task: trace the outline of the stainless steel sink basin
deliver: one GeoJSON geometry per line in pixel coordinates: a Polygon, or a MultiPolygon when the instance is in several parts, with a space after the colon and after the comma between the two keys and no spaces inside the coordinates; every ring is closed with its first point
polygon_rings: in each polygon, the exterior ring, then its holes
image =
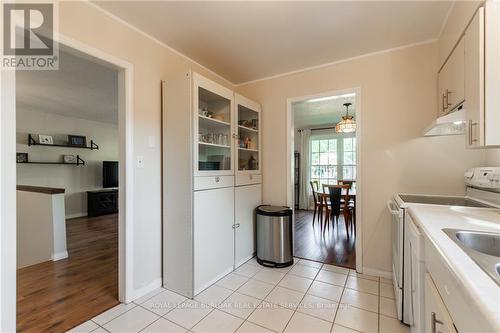
{"type": "Polygon", "coordinates": [[[453,229],[442,229],[457,245],[463,249],[465,253],[483,269],[496,283],[500,285],[500,233],[494,233],[473,231],[453,229]]]}

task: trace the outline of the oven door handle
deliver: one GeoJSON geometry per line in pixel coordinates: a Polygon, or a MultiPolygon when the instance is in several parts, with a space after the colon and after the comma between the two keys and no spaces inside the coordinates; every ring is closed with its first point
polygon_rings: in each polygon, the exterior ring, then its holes
{"type": "Polygon", "coordinates": [[[399,216],[399,214],[400,214],[398,209],[393,209],[394,205],[393,201],[392,200],[388,200],[390,201],[387,201],[387,207],[389,211],[392,215],[399,216]]]}

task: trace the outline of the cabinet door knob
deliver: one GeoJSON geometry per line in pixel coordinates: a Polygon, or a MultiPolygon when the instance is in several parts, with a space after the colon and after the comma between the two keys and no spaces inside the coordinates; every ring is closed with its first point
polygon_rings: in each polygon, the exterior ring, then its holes
{"type": "Polygon", "coordinates": [[[220,177],[215,177],[215,182],[218,183],[220,182],[220,177]]]}

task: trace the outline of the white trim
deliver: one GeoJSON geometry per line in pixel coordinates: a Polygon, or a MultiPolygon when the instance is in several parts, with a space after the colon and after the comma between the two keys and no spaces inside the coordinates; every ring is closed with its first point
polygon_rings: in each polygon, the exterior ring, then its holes
{"type": "Polygon", "coordinates": [[[134,300],[136,300],[141,297],[159,288],[162,288],[162,278],[157,278],[148,284],[138,289],[133,291],[133,293],[130,298],[134,300]]]}
{"type": "Polygon", "coordinates": [[[235,87],[239,87],[245,85],[256,83],[262,81],[278,78],[291,75],[309,71],[331,66],[351,61],[382,54],[414,47],[418,46],[437,42],[437,38],[427,40],[410,44],[392,48],[373,52],[352,57],[318,65],[316,65],[275,75],[253,80],[244,82],[242,83],[234,84],[235,87]]]}
{"type": "Polygon", "coordinates": [[[60,48],[68,47],[82,53],[80,56],[88,56],[118,70],[118,102],[119,108],[118,112],[119,126],[119,161],[125,161],[125,163],[120,163],[119,190],[119,207],[126,207],[119,210],[119,241],[118,252],[119,271],[118,275],[119,283],[119,301],[126,303],[130,302],[134,299],[133,276],[133,228],[134,188],[133,190],[134,178],[133,139],[133,126],[134,122],[133,113],[133,65],[126,61],[88,45],[59,33],[58,37],[58,41],[60,48]]]}
{"type": "Polygon", "coordinates": [[[146,32],[131,24],[119,17],[94,3],[89,0],[85,0],[87,3],[99,11],[122,24],[138,33],[156,43],[165,48],[184,59],[185,59],[195,64],[211,74],[222,80],[231,86],[235,86],[235,84],[203,65],[184,54],[159,40],[146,32]]]}
{"type": "Polygon", "coordinates": [[[384,271],[372,268],[367,267],[363,267],[363,274],[374,276],[382,277],[391,280],[393,280],[393,275],[391,271],[384,271]]]}
{"type": "Polygon", "coordinates": [[[357,125],[356,136],[356,187],[357,191],[356,204],[356,238],[355,242],[356,256],[356,271],[363,273],[363,256],[362,247],[363,227],[362,223],[363,219],[363,213],[362,209],[363,201],[363,189],[362,170],[363,164],[361,152],[362,132],[362,118],[361,87],[326,92],[318,94],[289,98],[287,100],[286,123],[286,154],[285,158],[286,164],[286,205],[290,207],[294,205],[293,201],[294,195],[292,166],[293,162],[294,138],[294,132],[292,104],[296,102],[310,99],[350,93],[355,93],[356,104],[355,113],[355,117],[357,125]]]}
{"type": "Polygon", "coordinates": [[[63,259],[68,258],[68,253],[67,251],[63,251],[61,252],[53,253],[51,256],[52,261],[57,261],[63,259]]]}
{"type": "Polygon", "coordinates": [[[233,267],[231,267],[220,274],[202,286],[194,290],[194,294],[192,295],[196,296],[197,295],[206,289],[213,285],[218,281],[230,273],[234,271],[233,267]]]}
{"type": "Polygon", "coordinates": [[[0,332],[16,332],[16,254],[16,202],[16,162],[15,158],[16,146],[16,128],[15,123],[16,119],[15,78],[16,72],[8,70],[0,70],[0,154],[1,158],[0,167],[0,332]]]}

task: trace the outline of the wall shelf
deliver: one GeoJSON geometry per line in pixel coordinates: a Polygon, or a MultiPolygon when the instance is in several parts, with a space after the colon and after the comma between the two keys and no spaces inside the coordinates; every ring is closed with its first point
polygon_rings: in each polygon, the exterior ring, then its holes
{"type": "Polygon", "coordinates": [[[72,163],[59,162],[39,161],[18,162],[16,163],[19,164],[35,164],[54,165],[66,165],[81,166],[85,165],[85,161],[83,159],[82,160],[78,154],[76,157],[76,162],[72,163]]]}
{"type": "MultiPolygon", "coordinates": [[[[90,140],[90,146],[75,146],[67,144],[43,144],[39,143],[35,140],[31,134],[29,134],[28,137],[28,146],[35,146],[56,147],[75,148],[80,149],[99,150],[99,146],[92,140],[90,140]]],[[[68,163],[63,163],[66,164],[70,164],[68,163]]]]}

